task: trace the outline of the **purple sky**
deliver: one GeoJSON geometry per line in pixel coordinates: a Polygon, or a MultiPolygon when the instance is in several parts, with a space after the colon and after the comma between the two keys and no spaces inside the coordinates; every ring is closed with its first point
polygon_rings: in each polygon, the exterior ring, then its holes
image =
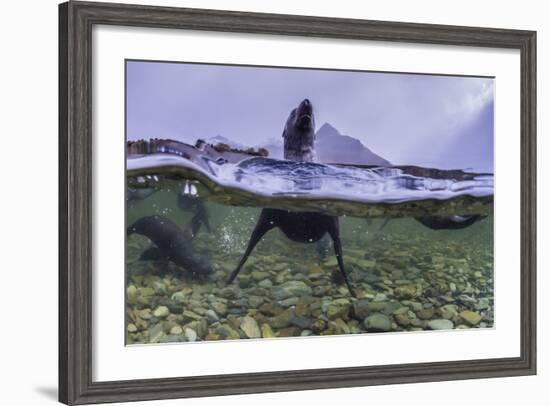
{"type": "Polygon", "coordinates": [[[303,98],[309,98],[314,106],[317,128],[327,121],[342,133],[361,140],[365,146],[395,164],[408,164],[444,168],[470,168],[480,171],[493,171],[493,79],[422,75],[230,66],[128,61],[127,66],[127,135],[129,140],[144,138],[172,138],[193,144],[197,138],[210,138],[218,134],[245,145],[257,146],[279,140],[288,114],[303,98]]]}

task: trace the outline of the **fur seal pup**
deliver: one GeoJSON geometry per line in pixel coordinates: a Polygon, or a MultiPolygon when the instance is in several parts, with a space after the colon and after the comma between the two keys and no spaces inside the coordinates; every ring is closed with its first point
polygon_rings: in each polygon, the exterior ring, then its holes
{"type": "MultiPolygon", "coordinates": [[[[320,241],[327,234],[331,237],[339,269],[351,295],[356,296],[353,288],[350,283],[344,267],[342,248],[339,233],[339,222],[338,217],[314,212],[293,212],[285,210],[267,208],[262,211],[248,243],[245,253],[236,268],[229,277],[227,283],[232,283],[256,245],[265,234],[270,230],[277,227],[292,241],[304,243],[312,243],[320,241]]],[[[315,159],[314,140],[314,125],[313,107],[309,99],[304,99],[298,107],[292,110],[288,118],[283,132],[284,144],[284,159],[303,162],[311,162],[315,159]]]]}
{"type": "Polygon", "coordinates": [[[182,210],[187,211],[191,210],[194,212],[189,229],[190,227],[191,238],[195,237],[203,224],[208,232],[211,233],[207,210],[203,200],[199,198],[197,188],[192,182],[186,181],[180,189],[177,199],[178,207],[182,210]]]}
{"type": "Polygon", "coordinates": [[[450,216],[431,216],[415,217],[415,221],[416,220],[425,226],[431,229],[436,230],[447,230],[462,229],[468,227],[476,222],[481,220],[485,218],[485,215],[472,215],[466,216],[452,215],[450,216]]]}
{"type": "Polygon", "coordinates": [[[142,235],[150,239],[155,246],[144,251],[140,257],[140,260],[167,260],[185,269],[194,277],[199,278],[204,278],[213,271],[208,260],[204,257],[200,256],[194,252],[189,239],[186,235],[177,225],[167,218],[157,215],[141,218],[127,228],[127,236],[136,233],[142,235]]]}

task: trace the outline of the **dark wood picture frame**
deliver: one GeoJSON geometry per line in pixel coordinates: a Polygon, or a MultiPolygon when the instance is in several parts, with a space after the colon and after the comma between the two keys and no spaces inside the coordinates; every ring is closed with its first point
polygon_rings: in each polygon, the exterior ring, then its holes
{"type": "Polygon", "coordinates": [[[207,396],[434,381],[526,375],[536,374],[536,32],[528,31],[327,18],[286,15],[80,2],[69,2],[59,5],[59,401],[68,404],[79,404],[207,396]],[[521,331],[521,352],[518,358],[484,359],[475,360],[291,371],[122,381],[96,382],[92,381],[92,220],[92,74],[92,28],[94,24],[303,36],[334,38],[518,49],[521,56],[521,331]]]}

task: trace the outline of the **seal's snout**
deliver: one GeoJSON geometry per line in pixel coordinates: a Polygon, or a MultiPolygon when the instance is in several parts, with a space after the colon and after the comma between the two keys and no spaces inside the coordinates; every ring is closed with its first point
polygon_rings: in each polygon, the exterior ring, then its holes
{"type": "Polygon", "coordinates": [[[298,107],[296,117],[297,125],[304,129],[308,129],[313,127],[313,107],[310,101],[307,98],[302,101],[298,107]]]}
{"type": "Polygon", "coordinates": [[[300,104],[298,110],[298,117],[300,117],[306,115],[311,116],[312,110],[312,105],[309,99],[304,99],[300,104]]]}

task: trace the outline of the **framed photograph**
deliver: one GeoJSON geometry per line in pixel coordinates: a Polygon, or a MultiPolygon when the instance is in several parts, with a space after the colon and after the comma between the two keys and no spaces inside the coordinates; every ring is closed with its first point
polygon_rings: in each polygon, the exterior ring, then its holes
{"type": "Polygon", "coordinates": [[[59,164],[59,240],[59,401],[72,404],[176,398],[525,375],[536,374],[535,246],[536,33],[532,31],[434,25],[70,1],[59,7],[59,164]]]}

